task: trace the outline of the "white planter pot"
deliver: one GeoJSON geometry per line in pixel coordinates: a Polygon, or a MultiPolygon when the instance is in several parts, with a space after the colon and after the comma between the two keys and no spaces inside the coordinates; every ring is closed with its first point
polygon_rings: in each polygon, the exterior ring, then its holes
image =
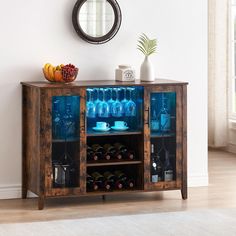
{"type": "Polygon", "coordinates": [[[149,82],[155,81],[154,70],[152,63],[150,62],[148,56],[146,56],[144,61],[141,66],[140,71],[140,80],[143,81],[151,81],[149,82]]]}

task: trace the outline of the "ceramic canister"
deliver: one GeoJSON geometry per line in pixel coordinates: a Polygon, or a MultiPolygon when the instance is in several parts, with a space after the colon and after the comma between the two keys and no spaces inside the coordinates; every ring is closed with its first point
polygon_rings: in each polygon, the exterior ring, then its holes
{"type": "Polygon", "coordinates": [[[134,81],[135,79],[135,70],[130,67],[132,66],[126,65],[119,65],[119,67],[120,68],[116,69],[115,74],[116,81],[134,81]]]}

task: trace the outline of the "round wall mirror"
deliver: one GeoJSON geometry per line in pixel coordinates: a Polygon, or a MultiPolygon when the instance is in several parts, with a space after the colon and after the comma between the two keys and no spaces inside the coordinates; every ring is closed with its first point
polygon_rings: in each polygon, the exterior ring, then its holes
{"type": "Polygon", "coordinates": [[[119,6],[116,0],[78,0],[75,5],[72,14],[72,20],[75,30],[80,37],[84,40],[90,43],[96,44],[100,44],[105,43],[112,39],[115,36],[119,29],[121,24],[121,11],[119,6]]]}

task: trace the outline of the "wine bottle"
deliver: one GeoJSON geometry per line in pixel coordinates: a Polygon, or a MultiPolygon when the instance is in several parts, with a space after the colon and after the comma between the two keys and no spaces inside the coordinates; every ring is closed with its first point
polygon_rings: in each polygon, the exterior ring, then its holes
{"type": "Polygon", "coordinates": [[[99,160],[101,160],[103,157],[104,153],[104,149],[101,145],[97,144],[93,144],[92,147],[93,152],[94,152],[98,159],[99,160]]]}
{"type": "Polygon", "coordinates": [[[98,172],[95,172],[91,173],[92,178],[93,176],[94,182],[98,187],[98,189],[103,189],[104,187],[104,179],[103,175],[102,175],[98,172]]]}
{"type": "Polygon", "coordinates": [[[127,177],[125,173],[119,170],[118,170],[114,172],[114,174],[116,177],[115,187],[119,189],[121,189],[125,187],[127,179],[127,177]]]}
{"type": "Polygon", "coordinates": [[[105,171],[103,175],[105,179],[104,185],[105,189],[106,190],[111,190],[115,188],[116,179],[115,175],[108,171],[106,171],[106,173],[105,171]]]}
{"type": "Polygon", "coordinates": [[[134,160],[135,158],[135,152],[131,150],[128,150],[125,154],[124,152],[125,159],[127,159],[134,160]]]}
{"type": "Polygon", "coordinates": [[[117,159],[121,159],[125,157],[125,153],[127,153],[127,149],[126,146],[122,145],[124,144],[119,143],[115,143],[114,146],[115,147],[117,152],[116,151],[116,155],[115,155],[117,159]]]}
{"type": "Polygon", "coordinates": [[[130,178],[132,179],[128,179],[126,182],[126,188],[130,189],[134,188],[135,184],[135,183],[134,179],[130,178]]]}
{"type": "Polygon", "coordinates": [[[110,144],[106,144],[103,146],[104,150],[105,154],[104,152],[104,158],[107,160],[109,160],[115,156],[116,151],[115,147],[110,144]]]}
{"type": "Polygon", "coordinates": [[[98,186],[94,181],[93,177],[91,175],[87,174],[86,182],[87,190],[90,191],[94,191],[98,190],[99,187],[98,186]]]}
{"type": "Polygon", "coordinates": [[[91,147],[87,146],[87,160],[96,161],[98,160],[100,155],[98,154],[100,153],[95,153],[92,149],[91,147]]]}
{"type": "Polygon", "coordinates": [[[170,161],[169,155],[169,151],[166,150],[165,152],[165,156],[164,169],[164,181],[172,181],[173,179],[173,168],[170,161]]]}
{"type": "Polygon", "coordinates": [[[156,156],[154,152],[154,144],[151,144],[151,182],[155,183],[158,182],[158,174],[157,167],[156,156]]]}

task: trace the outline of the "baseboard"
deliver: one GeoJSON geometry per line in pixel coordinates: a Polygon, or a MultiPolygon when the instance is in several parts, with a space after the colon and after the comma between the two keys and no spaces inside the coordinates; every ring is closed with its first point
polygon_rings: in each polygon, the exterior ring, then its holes
{"type": "MultiPolygon", "coordinates": [[[[10,199],[21,198],[21,185],[0,185],[0,199],[10,199]]],[[[208,175],[192,175],[188,177],[188,187],[193,187],[208,186],[208,175]]],[[[29,193],[29,197],[34,197],[36,196],[32,193],[29,193]]]]}
{"type": "Polygon", "coordinates": [[[21,186],[19,185],[0,185],[0,199],[8,199],[21,198],[21,186]]]}
{"type": "Polygon", "coordinates": [[[209,183],[208,174],[196,174],[192,175],[189,175],[188,178],[188,187],[199,187],[208,186],[209,183]]]}

